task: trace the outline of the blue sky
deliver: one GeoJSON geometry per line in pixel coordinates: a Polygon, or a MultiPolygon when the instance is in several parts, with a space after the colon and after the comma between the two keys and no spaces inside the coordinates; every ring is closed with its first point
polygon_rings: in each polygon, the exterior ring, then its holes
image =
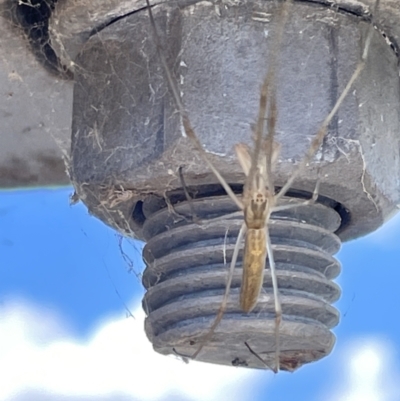
{"type": "Polygon", "coordinates": [[[336,305],[342,313],[341,323],[334,331],[337,337],[335,349],[330,356],[319,362],[304,367],[292,374],[283,372],[279,374],[235,368],[218,367],[194,362],[187,365],[172,357],[160,356],[153,351],[144,334],[140,302],[143,292],[141,284],[122,257],[119,247],[120,243],[131,258],[134,270],[140,272],[143,267],[140,257],[141,244],[122,239],[99,221],[89,215],[82,204],[68,206],[72,188],[0,192],[0,378],[0,401],[51,401],[56,400],[75,401],[176,400],[180,401],[213,400],[274,400],[321,401],[400,401],[400,336],[398,283],[400,279],[400,218],[396,217],[375,233],[364,238],[344,245],[338,256],[344,268],[338,280],[344,294],[336,305]],[[126,317],[124,303],[129,306],[135,318],[126,317]]]}

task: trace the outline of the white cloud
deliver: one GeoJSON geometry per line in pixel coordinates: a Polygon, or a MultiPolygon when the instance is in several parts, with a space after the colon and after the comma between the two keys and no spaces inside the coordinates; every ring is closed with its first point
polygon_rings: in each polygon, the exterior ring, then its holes
{"type": "Polygon", "coordinates": [[[378,338],[360,338],[350,343],[341,354],[337,366],[340,373],[337,378],[335,384],[328,393],[330,395],[321,398],[328,401],[398,401],[400,396],[400,377],[399,368],[395,362],[396,350],[385,340],[378,338]]]}
{"type": "Polygon", "coordinates": [[[71,399],[98,400],[109,396],[115,401],[124,399],[153,400],[162,400],[172,394],[174,399],[189,400],[218,400],[223,399],[238,400],[245,399],[255,381],[261,377],[265,380],[266,373],[193,362],[188,365],[175,358],[162,356],[154,352],[144,333],[143,324],[144,313],[140,310],[134,312],[136,319],[119,317],[102,322],[89,339],[85,341],[76,339],[63,321],[52,312],[20,301],[13,301],[0,305],[0,400],[16,400],[26,399],[23,394],[39,394],[47,395],[46,399],[71,399]]]}

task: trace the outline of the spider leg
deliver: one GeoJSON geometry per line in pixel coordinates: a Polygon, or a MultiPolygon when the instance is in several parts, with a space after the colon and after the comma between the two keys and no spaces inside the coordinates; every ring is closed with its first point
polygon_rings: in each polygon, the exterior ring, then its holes
{"type": "Polygon", "coordinates": [[[294,0],[285,0],[281,6],[277,18],[279,22],[274,42],[271,49],[271,54],[269,67],[262,84],[259,104],[259,108],[255,130],[255,138],[253,158],[253,163],[248,176],[248,182],[252,182],[257,166],[260,161],[260,157],[261,149],[265,150],[266,154],[266,179],[268,188],[273,192],[274,191],[272,171],[275,129],[277,117],[276,90],[276,72],[278,65],[278,55],[281,47],[284,30],[288,17],[290,7],[294,0]],[[263,141],[263,134],[265,130],[265,126],[266,114],[268,117],[266,138],[263,141]],[[269,106],[267,101],[269,97],[270,101],[269,106]],[[269,107],[267,115],[267,105],[269,107]]]}
{"type": "Polygon", "coordinates": [[[348,82],[345,88],[341,94],[330,112],[322,123],[306,154],[284,186],[280,190],[276,196],[276,200],[284,196],[300,173],[304,169],[321,145],[326,134],[328,126],[346,97],[355,82],[364,68],[367,60],[372,37],[374,30],[374,20],[378,10],[380,0],[376,0],[372,14],[372,16],[364,46],[361,58],[354,72],[348,82]]]}
{"type": "Polygon", "coordinates": [[[223,317],[225,311],[229,296],[233,275],[237,260],[239,252],[241,242],[246,231],[246,225],[243,223],[239,232],[236,242],[230,265],[227,283],[226,284],[224,296],[217,314],[213,323],[209,331],[206,336],[202,339],[200,344],[198,348],[195,352],[191,357],[193,360],[197,357],[203,348],[206,343],[210,340],[216,329],[223,317]]]}
{"type": "MultiPolygon", "coordinates": [[[[319,168],[318,169],[318,176],[316,184],[313,191],[312,197],[304,201],[295,203],[278,206],[274,206],[271,211],[271,213],[279,211],[287,210],[293,208],[300,206],[310,205],[315,203],[317,201],[319,192],[320,183],[319,168]]],[[[275,203],[277,199],[275,195],[275,203]]]]}
{"type": "Polygon", "coordinates": [[[243,204],[237,197],[232,190],[229,185],[216,168],[211,161],[207,153],[203,147],[194,130],[190,121],[188,114],[185,109],[182,99],[170,69],[165,58],[152,11],[150,1],[146,0],[146,2],[150,20],[150,24],[152,29],[158,55],[161,61],[167,80],[180,115],[186,136],[191,140],[196,149],[227,193],[236,204],[239,209],[243,210],[243,204]]]}
{"type": "Polygon", "coordinates": [[[275,309],[275,367],[274,372],[277,373],[280,368],[280,359],[279,357],[280,353],[280,349],[279,332],[280,326],[282,319],[282,309],[280,300],[279,295],[279,291],[275,265],[271,241],[270,239],[268,227],[266,225],[265,229],[266,233],[266,240],[267,252],[271,274],[272,283],[275,309]]]}

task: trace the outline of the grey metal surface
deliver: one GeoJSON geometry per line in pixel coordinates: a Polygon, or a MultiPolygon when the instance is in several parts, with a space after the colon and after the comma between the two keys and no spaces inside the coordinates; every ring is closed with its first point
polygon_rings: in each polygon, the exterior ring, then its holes
{"type": "MultiPolygon", "coordinates": [[[[75,61],[79,66],[75,79],[70,173],[78,195],[94,215],[127,235],[149,240],[143,255],[148,266],[143,280],[148,290],[145,300],[147,311],[146,331],[157,352],[191,355],[211,325],[219,306],[224,285],[222,255],[225,249],[228,264],[233,245],[223,243],[228,222],[220,221],[219,243],[203,248],[208,225],[193,228],[189,234],[185,227],[172,228],[149,239],[147,222],[162,205],[169,216],[158,216],[165,223],[182,219],[176,199],[183,185],[178,169],[183,168],[184,183],[196,193],[206,185],[218,184],[216,179],[185,135],[155,47],[146,9],[114,22],[86,41],[75,61]],[[194,244],[194,251],[178,242],[182,239],[194,244]],[[165,304],[159,305],[166,294],[172,294],[165,304]],[[190,277],[184,281],[188,264],[190,277]],[[203,262],[210,268],[205,274],[203,262]],[[178,252],[171,248],[178,243],[178,252]]],[[[274,3],[261,1],[220,6],[205,2],[183,7],[161,5],[154,10],[164,52],[199,140],[224,178],[239,189],[244,180],[244,174],[233,152],[234,144],[241,142],[252,144],[252,124],[256,121],[260,87],[269,62],[278,20],[274,16],[274,3]]],[[[376,28],[373,32],[370,55],[365,68],[332,122],[322,148],[294,183],[292,190],[312,194],[320,171],[319,194],[333,201],[343,220],[336,232],[342,240],[349,240],[373,231],[395,212],[400,199],[399,79],[397,50],[376,28]]],[[[279,66],[276,78],[278,111],[276,139],[282,146],[275,174],[275,185],[282,186],[300,163],[322,121],[329,112],[358,64],[369,19],[306,3],[296,3],[290,14],[279,56],[279,66]]],[[[281,268],[277,273],[283,304],[281,368],[291,370],[329,354],[335,340],[329,329],[337,323],[338,317],[324,299],[309,295],[319,286],[315,282],[299,297],[302,286],[281,268]]],[[[243,344],[249,339],[268,365],[272,365],[274,345],[274,314],[270,287],[266,284],[267,297],[261,299],[256,315],[243,315],[238,309],[235,288],[226,318],[198,358],[216,363],[262,367],[243,344]]],[[[295,258],[278,244],[274,242],[276,260],[295,258]]],[[[309,260],[319,258],[308,250],[302,250],[309,260]]],[[[323,270],[335,265],[332,259],[326,259],[323,270]]],[[[279,226],[271,223],[270,229],[273,234],[279,226]]],[[[241,220],[232,229],[235,237],[241,220]]],[[[295,231],[282,226],[281,233],[295,231]]],[[[184,219],[194,218],[192,210],[184,219]]],[[[234,286],[241,281],[235,275],[234,286]]]]}
{"type": "MultiPolygon", "coordinates": [[[[234,213],[237,207],[226,194],[210,197],[203,193],[203,197],[197,198],[191,202],[177,200],[173,205],[176,214],[172,215],[167,205],[149,215],[143,229],[149,236],[143,252],[146,268],[143,274],[143,283],[147,291],[143,300],[143,305],[147,315],[145,323],[146,332],[155,349],[162,354],[193,355],[209,331],[221,304],[226,285],[227,267],[230,264],[238,233],[243,221],[242,213],[234,213]],[[201,224],[188,218],[193,213],[201,220],[201,224]]],[[[340,248],[340,240],[333,234],[342,222],[339,214],[334,208],[335,203],[328,202],[329,206],[321,203],[316,205],[303,205],[273,214],[269,224],[269,232],[274,252],[284,322],[280,330],[281,340],[280,369],[293,371],[305,364],[319,359],[330,354],[336,338],[330,330],[339,322],[339,313],[331,304],[339,298],[340,288],[332,281],[340,272],[340,264],[332,256],[340,248]]],[[[239,305],[239,290],[242,280],[243,242],[235,268],[225,315],[215,333],[206,343],[197,360],[229,365],[257,368],[266,368],[265,363],[273,370],[276,341],[274,334],[275,316],[269,259],[264,276],[263,287],[256,306],[250,313],[243,313],[239,305]],[[263,359],[264,364],[249,351],[248,346],[263,359]]],[[[283,200],[286,205],[292,202],[300,203],[299,198],[288,198],[283,200]]]]}
{"type": "MultiPolygon", "coordinates": [[[[94,29],[99,29],[111,23],[116,19],[142,10],[147,6],[145,0],[70,0],[59,2],[56,6],[54,15],[50,22],[52,39],[60,57],[66,60],[74,60],[82,45],[88,38],[94,29]]],[[[377,24],[388,31],[390,36],[399,43],[400,35],[400,7],[397,0],[381,0],[379,16],[377,24]]],[[[334,10],[339,9],[358,14],[367,14],[374,4],[375,0],[308,0],[308,2],[327,6],[334,10]]],[[[195,2],[190,0],[172,1],[152,0],[151,5],[172,3],[186,5],[195,2]]],[[[220,6],[229,2],[220,2],[220,6]]],[[[306,3],[307,0],[298,0],[306,3]]]]}
{"type": "MultiPolygon", "coordinates": [[[[215,183],[216,179],[182,133],[179,117],[165,81],[152,38],[146,9],[109,26],[88,41],[77,59],[80,67],[75,84],[72,154],[72,176],[79,195],[93,213],[112,226],[128,234],[141,238],[141,219],[130,218],[137,201],[144,201],[149,194],[156,194],[163,198],[166,191],[181,187],[177,169],[183,165],[186,184],[215,183]]],[[[233,152],[234,143],[242,142],[251,143],[251,127],[256,118],[259,90],[268,62],[268,45],[272,40],[275,22],[273,18],[263,21],[253,18],[254,12],[272,14],[271,3],[231,6],[217,12],[206,2],[183,9],[171,8],[167,15],[165,9],[155,10],[170,65],[177,77],[185,104],[200,140],[226,180],[231,183],[242,183],[244,176],[233,152]]],[[[396,56],[379,32],[375,31],[366,67],[332,123],[323,151],[295,182],[294,188],[311,192],[315,187],[317,166],[321,172],[320,193],[341,203],[351,214],[351,221],[339,235],[344,240],[360,236],[377,228],[392,214],[399,202],[399,81],[396,56]]],[[[276,185],[282,185],[302,158],[312,138],[356,67],[362,48],[362,39],[367,24],[352,15],[345,15],[326,8],[297,3],[287,26],[280,58],[278,81],[278,116],[277,139],[283,146],[276,174],[276,185]]]]}
{"type": "MultiPolygon", "coordinates": [[[[61,158],[60,147],[65,150],[69,150],[72,85],[46,73],[41,64],[32,54],[31,49],[20,29],[4,17],[8,13],[11,0],[0,0],[1,13],[0,18],[0,85],[2,89],[0,100],[2,123],[0,134],[0,187],[62,185],[68,183],[61,158]],[[60,146],[50,139],[48,132],[60,142],[60,146]]],[[[49,22],[50,42],[59,56],[69,67],[73,67],[75,57],[84,43],[94,31],[112,23],[115,19],[142,9],[145,5],[144,1],[88,0],[58,1],[49,22]]],[[[395,41],[400,39],[400,6],[397,0],[381,0],[378,24],[395,41]]],[[[367,12],[375,0],[343,0],[331,1],[319,0],[315,3],[327,3],[332,9],[340,8],[357,12],[367,12]]]]}
{"type": "Polygon", "coordinates": [[[49,73],[41,64],[34,55],[22,32],[8,18],[6,2],[0,2],[2,10],[0,14],[0,135],[0,188],[29,187],[61,185],[65,185],[70,182],[65,172],[65,165],[62,159],[62,149],[68,154],[70,145],[70,131],[72,111],[72,94],[73,84],[49,73]]]}

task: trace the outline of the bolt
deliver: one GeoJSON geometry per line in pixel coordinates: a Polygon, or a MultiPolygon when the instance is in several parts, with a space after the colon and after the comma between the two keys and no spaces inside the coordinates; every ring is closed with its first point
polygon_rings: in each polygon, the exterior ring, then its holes
{"type": "MultiPolygon", "coordinates": [[[[149,25],[147,10],[119,20],[92,37],[84,46],[76,61],[80,67],[75,82],[71,176],[78,194],[94,215],[125,234],[147,241],[144,256],[147,266],[142,279],[147,291],[143,304],[147,313],[146,332],[157,352],[191,356],[208,330],[219,307],[235,239],[242,220],[235,207],[182,132],[180,121],[159,61],[149,25]],[[178,171],[182,167],[185,186],[181,181],[178,171]],[[185,189],[191,194],[192,202],[185,196],[185,189]]],[[[281,328],[282,369],[291,370],[329,354],[335,342],[331,329],[339,322],[339,314],[330,304],[339,298],[340,290],[332,281],[340,272],[340,266],[332,256],[340,248],[340,242],[359,237],[373,231],[393,214],[399,201],[399,87],[396,55],[377,29],[373,36],[368,63],[332,123],[322,149],[294,184],[287,198],[310,198],[319,173],[321,179],[318,203],[273,215],[269,226],[276,260],[284,316],[281,328]]],[[[237,194],[241,192],[244,175],[233,153],[233,145],[240,142],[252,143],[251,127],[256,118],[260,86],[266,70],[277,21],[274,17],[275,4],[267,2],[226,5],[220,11],[202,2],[179,9],[164,4],[154,11],[168,62],[176,77],[186,107],[200,140],[218,169],[237,194]]],[[[279,115],[276,137],[282,149],[274,180],[278,186],[283,185],[305,153],[311,140],[355,69],[363,47],[363,34],[368,23],[364,17],[304,3],[296,3],[289,18],[279,59],[277,90],[279,115]]],[[[232,285],[232,293],[224,319],[198,359],[221,364],[265,368],[258,356],[269,366],[274,350],[274,314],[268,268],[264,279],[264,291],[256,308],[251,314],[244,314],[237,308],[241,266],[239,259],[232,285]]]]}
{"type": "MultiPolygon", "coordinates": [[[[147,314],[146,331],[158,352],[169,354],[172,346],[178,355],[193,355],[212,324],[220,305],[226,282],[226,264],[230,262],[238,233],[243,220],[242,214],[235,213],[236,205],[224,194],[212,194],[212,188],[190,188],[197,193],[197,198],[190,206],[183,194],[174,201],[175,216],[165,207],[148,215],[143,227],[143,234],[149,239],[142,253],[147,265],[142,281],[147,291],[142,304],[147,314]],[[192,212],[204,223],[200,225],[187,218],[192,212]]],[[[340,265],[331,255],[337,252],[340,246],[340,240],[333,232],[337,230],[342,222],[339,205],[321,196],[317,205],[301,206],[273,214],[269,226],[273,245],[282,305],[285,316],[281,329],[281,369],[292,370],[305,363],[329,354],[334,344],[334,336],[329,330],[339,322],[339,312],[330,305],[339,298],[340,289],[332,280],[340,273],[340,265]]],[[[213,338],[203,349],[197,359],[222,364],[230,364],[234,360],[244,361],[248,367],[265,367],[246,349],[245,342],[251,345],[252,349],[270,366],[274,364],[275,320],[271,275],[268,269],[264,278],[264,290],[255,309],[249,314],[243,313],[239,306],[239,293],[241,278],[242,252],[233,279],[230,299],[224,319],[213,338]]],[[[291,193],[285,201],[299,199],[300,193],[291,193]]]]}

